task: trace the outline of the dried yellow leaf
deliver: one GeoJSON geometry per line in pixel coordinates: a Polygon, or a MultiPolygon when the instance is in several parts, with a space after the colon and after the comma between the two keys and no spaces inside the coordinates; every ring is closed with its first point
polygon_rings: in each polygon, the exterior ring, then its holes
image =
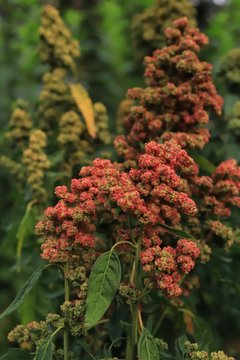
{"type": "Polygon", "coordinates": [[[189,312],[184,312],[183,314],[183,318],[186,328],[187,333],[192,334],[194,333],[194,327],[193,318],[193,314],[192,314],[189,312]]]}
{"type": "Polygon", "coordinates": [[[93,138],[96,138],[96,128],[94,116],[93,105],[91,100],[87,92],[84,87],[80,84],[75,84],[71,83],[70,86],[71,93],[75,101],[78,108],[81,112],[85,121],[89,135],[93,138]]]}

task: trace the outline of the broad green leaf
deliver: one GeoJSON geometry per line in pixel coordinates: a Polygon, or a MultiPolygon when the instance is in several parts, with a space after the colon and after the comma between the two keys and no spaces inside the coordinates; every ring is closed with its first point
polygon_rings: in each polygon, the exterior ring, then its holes
{"type": "Polygon", "coordinates": [[[45,339],[45,340],[40,346],[37,350],[35,359],[38,360],[52,360],[53,344],[53,337],[51,334],[50,336],[45,339]]]}
{"type": "Polygon", "coordinates": [[[49,264],[45,264],[40,267],[31,275],[17,295],[13,301],[5,311],[1,314],[0,315],[0,319],[2,319],[16,310],[23,301],[25,298],[29,293],[38,280],[43,270],[49,266],[51,265],[49,264]]]}
{"type": "Polygon", "coordinates": [[[196,161],[199,166],[200,169],[205,171],[210,174],[211,174],[215,171],[216,167],[215,165],[211,163],[208,159],[200,155],[196,154],[194,154],[190,153],[191,157],[196,161]]]}
{"type": "Polygon", "coordinates": [[[32,205],[33,205],[35,201],[30,201],[27,206],[26,211],[20,223],[16,236],[18,242],[17,243],[17,258],[19,264],[21,260],[21,258],[23,245],[26,238],[34,233],[34,227],[35,221],[34,214],[32,210],[32,205]]]}
{"type": "Polygon", "coordinates": [[[7,352],[7,353],[0,357],[0,360],[32,360],[34,356],[27,352],[17,348],[9,348],[7,352]]]}
{"type": "Polygon", "coordinates": [[[110,305],[118,289],[120,283],[121,277],[121,265],[118,257],[114,251],[108,251],[100,256],[95,263],[92,269],[89,280],[88,291],[86,305],[85,326],[88,328],[93,326],[99,321],[106,311],[110,305]]]}
{"type": "Polygon", "coordinates": [[[22,303],[19,307],[18,309],[18,313],[20,318],[20,322],[22,325],[26,325],[27,324],[34,319],[35,319],[36,308],[37,298],[37,292],[35,287],[28,295],[27,295],[22,303]]]}
{"type": "Polygon", "coordinates": [[[179,237],[186,238],[192,238],[192,236],[184,231],[172,228],[166,225],[162,224],[157,224],[161,227],[171,233],[179,237]]]}
{"type": "Polygon", "coordinates": [[[142,333],[139,339],[138,344],[138,356],[139,360],[158,360],[160,359],[159,355],[159,351],[155,340],[154,338],[149,331],[145,328],[143,328],[142,333]]]}

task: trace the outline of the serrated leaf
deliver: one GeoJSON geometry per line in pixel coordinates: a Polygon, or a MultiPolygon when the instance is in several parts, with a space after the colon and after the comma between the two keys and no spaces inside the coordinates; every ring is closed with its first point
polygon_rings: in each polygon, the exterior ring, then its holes
{"type": "Polygon", "coordinates": [[[193,238],[192,236],[184,231],[172,228],[166,225],[162,224],[157,224],[161,227],[171,233],[179,237],[186,238],[193,238]]]}
{"type": "Polygon", "coordinates": [[[0,360],[32,360],[34,356],[27,352],[17,348],[9,348],[7,352],[7,353],[0,357],[0,360]]]}
{"type": "Polygon", "coordinates": [[[87,296],[86,305],[85,326],[88,328],[93,326],[99,321],[106,311],[110,305],[119,287],[120,282],[121,278],[121,265],[118,257],[114,251],[108,251],[100,256],[95,263],[92,269],[89,279],[88,291],[87,296]]]}
{"type": "Polygon", "coordinates": [[[53,335],[50,335],[49,337],[45,339],[45,341],[41,344],[37,350],[35,359],[38,360],[52,360],[53,346],[53,335]]]}
{"type": "Polygon", "coordinates": [[[51,265],[49,264],[45,265],[43,265],[36,270],[35,271],[29,278],[26,282],[13,301],[8,307],[1,315],[0,313],[0,319],[2,319],[13,312],[18,308],[25,298],[29,293],[38,280],[43,270],[49,266],[51,265]]]}
{"type": "Polygon", "coordinates": [[[80,84],[75,84],[71,83],[70,86],[71,93],[75,101],[78,108],[81,112],[84,118],[87,128],[88,132],[91,137],[95,139],[96,137],[96,128],[94,116],[93,105],[91,100],[87,92],[84,87],[80,84]]]}
{"type": "Polygon", "coordinates": [[[156,342],[154,338],[149,331],[145,328],[143,328],[141,335],[138,342],[138,356],[139,360],[158,360],[160,359],[159,352],[156,342]]]}

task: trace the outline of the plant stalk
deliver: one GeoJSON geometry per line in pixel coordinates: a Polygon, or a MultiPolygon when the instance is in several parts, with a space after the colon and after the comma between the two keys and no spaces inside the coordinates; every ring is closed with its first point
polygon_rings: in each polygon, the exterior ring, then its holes
{"type": "MultiPolygon", "coordinates": [[[[65,318],[64,331],[64,360],[68,360],[69,342],[69,335],[68,326],[65,318]]],[[[67,262],[64,267],[64,280],[65,298],[65,302],[70,300],[70,290],[69,281],[66,277],[66,273],[67,273],[69,269],[69,265],[68,262],[67,262]]]]}
{"type": "MultiPolygon", "coordinates": [[[[132,328],[127,342],[126,355],[126,360],[135,360],[136,358],[136,348],[138,337],[138,304],[133,304],[132,303],[131,308],[132,328]]],[[[137,289],[139,286],[139,262],[141,247],[141,238],[140,236],[136,246],[135,258],[134,260],[130,281],[131,283],[135,283],[134,284],[137,289]]]]}

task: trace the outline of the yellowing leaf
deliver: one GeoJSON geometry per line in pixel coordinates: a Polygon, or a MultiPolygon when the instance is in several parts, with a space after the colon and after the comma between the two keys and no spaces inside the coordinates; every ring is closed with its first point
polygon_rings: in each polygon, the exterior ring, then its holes
{"type": "Polygon", "coordinates": [[[92,138],[96,138],[96,128],[94,116],[93,105],[91,100],[87,92],[84,87],[80,84],[73,84],[73,82],[70,86],[71,93],[75,101],[78,108],[81,112],[84,118],[87,128],[89,134],[92,138]]]}
{"type": "Polygon", "coordinates": [[[193,313],[192,312],[188,310],[183,308],[184,309],[180,309],[178,310],[183,312],[183,320],[186,326],[186,329],[187,333],[192,334],[193,334],[194,330],[194,323],[193,321],[195,317],[193,313]]]}
{"type": "Polygon", "coordinates": [[[189,334],[193,334],[194,330],[193,320],[191,316],[189,314],[185,313],[183,314],[184,320],[184,322],[186,326],[186,330],[189,334]]]}

